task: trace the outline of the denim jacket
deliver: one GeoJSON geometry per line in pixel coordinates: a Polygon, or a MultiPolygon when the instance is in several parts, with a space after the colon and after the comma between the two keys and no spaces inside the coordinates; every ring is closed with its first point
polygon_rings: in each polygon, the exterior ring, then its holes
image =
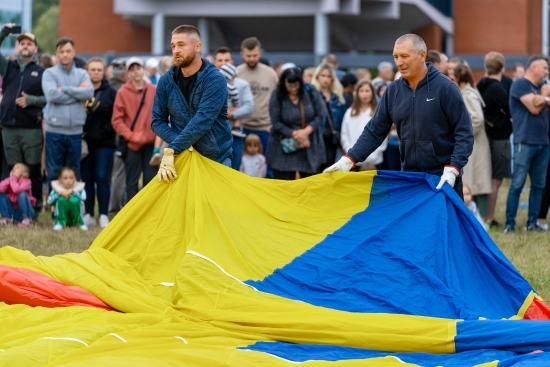
{"type": "Polygon", "coordinates": [[[227,83],[222,74],[208,60],[202,59],[205,66],[203,70],[198,71],[197,79],[191,94],[188,104],[177,84],[177,66],[172,66],[169,71],[162,76],[158,83],[152,113],[152,130],[161,138],[178,154],[192,146],[202,155],[220,163],[228,158],[232,158],[232,137],[229,127],[227,116],[227,83]]]}
{"type": "MultiPolygon", "coordinates": [[[[330,112],[335,131],[341,131],[341,129],[343,118],[347,109],[347,107],[345,103],[340,102],[339,97],[332,92],[331,97],[329,104],[330,112]]],[[[325,123],[324,135],[329,136],[332,134],[330,125],[328,119],[328,115],[325,123]]],[[[326,104],[326,101],[323,97],[323,100],[326,104]]]]}

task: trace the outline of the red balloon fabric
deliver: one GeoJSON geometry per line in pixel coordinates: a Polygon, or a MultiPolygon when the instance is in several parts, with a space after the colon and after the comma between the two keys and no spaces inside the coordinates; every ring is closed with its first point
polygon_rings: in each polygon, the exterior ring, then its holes
{"type": "Polygon", "coordinates": [[[10,266],[0,265],[0,301],[9,304],[25,304],[31,306],[53,307],[82,306],[101,308],[108,310],[115,310],[92,294],[80,287],[67,285],[45,275],[27,269],[8,267],[10,266]]]}

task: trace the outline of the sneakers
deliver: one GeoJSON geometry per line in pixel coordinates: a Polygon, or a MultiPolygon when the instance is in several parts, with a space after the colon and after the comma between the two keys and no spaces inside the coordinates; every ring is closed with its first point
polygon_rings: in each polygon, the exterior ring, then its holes
{"type": "Polygon", "coordinates": [[[529,225],[524,229],[527,231],[543,232],[546,230],[537,223],[534,223],[529,225]]]}
{"type": "Polygon", "coordinates": [[[515,232],[515,228],[514,227],[510,225],[506,225],[504,229],[503,233],[513,233],[515,232]]]}
{"type": "Polygon", "coordinates": [[[150,160],[149,165],[152,166],[159,166],[162,160],[162,156],[160,152],[156,152],[158,153],[154,153],[150,160]]]}
{"type": "Polygon", "coordinates": [[[99,218],[99,224],[101,228],[105,228],[109,223],[109,217],[107,215],[101,214],[99,218]]]}
{"type": "Polygon", "coordinates": [[[87,231],[88,229],[88,228],[86,224],[82,224],[84,225],[79,226],[80,229],[84,231],[87,231]]]}
{"type": "Polygon", "coordinates": [[[53,230],[58,231],[64,230],[62,229],[64,228],[62,224],[58,223],[57,223],[53,226],[53,230]]]}
{"type": "Polygon", "coordinates": [[[1,218],[0,221],[0,226],[12,225],[11,224],[13,223],[13,219],[7,218],[1,218]]]}
{"type": "Polygon", "coordinates": [[[546,223],[542,224],[537,222],[537,223],[544,231],[548,231],[548,223],[546,223]]]}
{"type": "Polygon", "coordinates": [[[32,226],[34,223],[32,219],[28,218],[23,218],[21,222],[17,225],[20,227],[25,227],[32,226]]]}
{"type": "Polygon", "coordinates": [[[96,220],[89,214],[85,214],[85,216],[83,218],[84,224],[87,226],[95,226],[96,224],[96,220]]]}
{"type": "Polygon", "coordinates": [[[231,130],[231,134],[236,137],[245,138],[246,136],[246,135],[242,130],[240,127],[233,127],[231,130]]]}

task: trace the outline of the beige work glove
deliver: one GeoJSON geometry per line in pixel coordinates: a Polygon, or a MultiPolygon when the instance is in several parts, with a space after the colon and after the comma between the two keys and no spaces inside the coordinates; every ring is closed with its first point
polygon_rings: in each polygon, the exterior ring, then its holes
{"type": "Polygon", "coordinates": [[[162,158],[157,176],[158,181],[160,182],[164,181],[165,183],[169,183],[173,181],[178,178],[176,170],[174,166],[174,150],[170,148],[164,148],[164,154],[162,158]]]}

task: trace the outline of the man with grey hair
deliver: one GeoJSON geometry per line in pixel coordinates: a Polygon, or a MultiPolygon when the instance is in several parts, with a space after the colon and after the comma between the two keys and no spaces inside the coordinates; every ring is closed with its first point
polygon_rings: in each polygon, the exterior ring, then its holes
{"type": "Polygon", "coordinates": [[[392,82],[394,77],[394,71],[393,66],[390,62],[385,61],[381,62],[380,62],[377,68],[378,70],[378,76],[374,79],[373,79],[372,83],[375,87],[379,84],[384,82],[388,84],[392,82]]]}
{"type": "Polygon", "coordinates": [[[462,182],[460,174],[472,151],[474,141],[471,121],[458,87],[431,64],[426,62],[427,47],[421,37],[413,34],[407,34],[397,39],[393,53],[396,66],[401,74],[401,78],[388,86],[373,117],[354,146],[336,163],[323,172],[348,171],[354,167],[355,163],[364,161],[385,139],[394,123],[400,140],[401,167],[403,171],[425,172],[442,176],[436,188],[441,189],[447,182],[462,198],[462,182]]]}

